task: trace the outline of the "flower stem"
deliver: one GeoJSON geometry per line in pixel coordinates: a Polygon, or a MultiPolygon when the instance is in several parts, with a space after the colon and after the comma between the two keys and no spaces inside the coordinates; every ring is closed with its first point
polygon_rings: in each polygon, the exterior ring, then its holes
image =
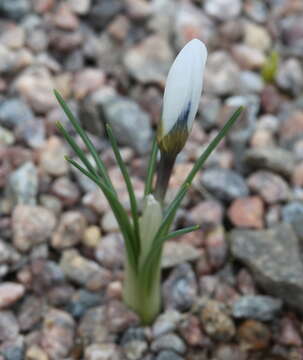
{"type": "Polygon", "coordinates": [[[161,152],[161,156],[158,168],[157,175],[157,179],[155,191],[155,197],[159,202],[163,203],[164,201],[166,192],[168,187],[169,181],[172,171],[176,159],[176,155],[168,155],[167,153],[161,152]]]}

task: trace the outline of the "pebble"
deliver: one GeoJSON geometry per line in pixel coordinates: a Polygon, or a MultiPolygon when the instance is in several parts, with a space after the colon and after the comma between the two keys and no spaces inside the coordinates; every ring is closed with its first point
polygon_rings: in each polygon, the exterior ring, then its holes
{"type": "Polygon", "coordinates": [[[145,83],[156,83],[163,84],[165,80],[170,67],[173,61],[173,53],[168,41],[160,35],[153,35],[148,37],[143,41],[131,48],[125,53],[124,60],[124,64],[130,75],[140,82],[145,83]]]}
{"type": "Polygon", "coordinates": [[[165,351],[162,351],[157,355],[156,360],[184,360],[184,358],[180,356],[173,351],[167,350],[163,350],[165,351]]]}
{"type": "Polygon", "coordinates": [[[107,211],[103,216],[101,222],[101,228],[104,232],[108,233],[117,232],[119,231],[119,225],[113,212],[110,210],[111,211],[107,211]]]}
{"type": "Polygon", "coordinates": [[[206,336],[202,331],[200,325],[200,323],[198,317],[191,315],[190,315],[181,322],[178,328],[179,331],[182,337],[186,342],[188,345],[193,346],[206,346],[210,344],[209,340],[206,336]]]}
{"type": "Polygon", "coordinates": [[[134,340],[127,342],[123,347],[124,353],[127,359],[130,360],[141,360],[144,355],[144,354],[148,348],[148,344],[144,341],[140,340],[134,340]]]}
{"type": "Polygon", "coordinates": [[[1,13],[8,18],[12,20],[19,20],[29,13],[31,9],[31,3],[27,0],[17,0],[12,3],[10,0],[3,0],[0,5],[0,13],[1,13]]]}
{"type": "Polygon", "coordinates": [[[270,321],[275,319],[277,315],[280,311],[282,307],[282,301],[278,299],[273,298],[269,296],[255,295],[247,295],[241,297],[234,302],[232,313],[235,318],[244,318],[257,320],[262,321],[270,321]]]}
{"type": "Polygon", "coordinates": [[[22,335],[18,335],[17,337],[12,340],[5,342],[0,345],[0,352],[4,359],[7,360],[23,360],[24,358],[24,349],[25,345],[24,342],[24,338],[22,335]]]}
{"type": "Polygon", "coordinates": [[[246,265],[251,272],[257,284],[266,290],[267,293],[282,300],[287,304],[297,309],[302,309],[302,304],[301,299],[303,292],[303,283],[301,275],[303,269],[303,265],[300,258],[299,242],[293,230],[289,224],[282,223],[268,230],[233,230],[230,234],[231,252],[234,257],[246,265]]]}
{"type": "Polygon", "coordinates": [[[154,352],[159,352],[162,350],[171,350],[179,354],[185,354],[186,350],[186,346],[183,340],[177,335],[173,333],[167,333],[158,338],[151,343],[151,350],[154,352]]]}
{"type": "Polygon", "coordinates": [[[189,310],[194,303],[196,299],[197,295],[197,285],[195,275],[191,267],[188,263],[184,263],[179,265],[175,268],[164,282],[162,286],[164,307],[167,308],[173,308],[179,311],[183,312],[189,310]]]}
{"type": "Polygon", "coordinates": [[[74,246],[81,242],[87,224],[84,216],[80,212],[76,211],[69,211],[62,214],[60,221],[57,228],[52,235],[51,244],[55,249],[63,249],[69,247],[74,246]]]}
{"type": "Polygon", "coordinates": [[[282,208],[282,218],[283,222],[288,223],[292,225],[294,230],[301,241],[303,234],[302,222],[303,216],[303,203],[298,201],[294,201],[289,203],[282,208]]]}
{"type": "Polygon", "coordinates": [[[220,341],[228,341],[232,339],[236,333],[236,329],[233,321],[227,313],[226,308],[224,304],[214,300],[208,300],[203,308],[201,312],[200,317],[204,331],[209,335],[212,339],[220,341]]]}
{"type": "Polygon", "coordinates": [[[188,261],[192,261],[196,260],[201,256],[201,252],[189,244],[179,242],[171,241],[166,241],[164,244],[162,259],[161,268],[169,268],[174,267],[188,261]]]}
{"type": "Polygon", "coordinates": [[[2,282],[0,285],[0,309],[8,308],[9,307],[14,304],[20,299],[22,298],[25,292],[25,290],[24,286],[18,283],[12,282],[2,282]]]}
{"type": "Polygon", "coordinates": [[[204,3],[204,7],[205,11],[208,15],[212,16],[219,20],[224,21],[226,21],[237,17],[240,13],[242,9],[242,2],[239,0],[206,0],[204,3]]]}
{"type": "Polygon", "coordinates": [[[238,87],[238,80],[240,71],[238,66],[233,60],[227,52],[221,51],[216,51],[209,55],[206,66],[206,70],[204,75],[205,89],[205,93],[208,94],[209,93],[215,95],[227,95],[235,92],[238,87]],[[222,63],[226,64],[222,67],[222,63]]]}
{"type": "Polygon", "coordinates": [[[42,243],[47,241],[51,236],[56,224],[56,219],[53,213],[49,210],[40,206],[28,205],[17,205],[14,209],[12,215],[12,219],[13,241],[15,247],[20,251],[25,252],[31,249],[35,246],[42,243]]]}
{"type": "Polygon", "coordinates": [[[84,257],[80,255],[78,251],[74,249],[64,251],[60,261],[60,266],[64,273],[66,277],[77,284],[87,287],[88,289],[94,285],[96,281],[98,282],[100,287],[105,286],[110,282],[111,275],[107,270],[101,267],[95,262],[84,257]]]}
{"type": "Polygon", "coordinates": [[[15,87],[18,93],[25,99],[35,112],[44,114],[48,111],[52,109],[53,107],[58,106],[56,100],[54,96],[52,96],[52,92],[55,87],[54,82],[49,71],[43,67],[32,67],[34,68],[29,68],[19,75],[15,83],[15,87]]]}
{"type": "Polygon", "coordinates": [[[34,205],[36,204],[36,199],[38,191],[38,175],[37,170],[34,164],[30,161],[23,164],[10,174],[6,188],[6,193],[11,207],[17,205],[17,204],[34,205]]]}
{"type": "Polygon", "coordinates": [[[242,323],[238,329],[237,336],[239,340],[241,348],[245,350],[262,350],[268,348],[270,344],[271,336],[270,331],[267,326],[255,320],[247,320],[243,323],[242,323]]]}
{"type": "Polygon", "coordinates": [[[168,332],[172,332],[176,329],[179,322],[181,321],[182,317],[181,313],[174,309],[168,309],[159,315],[154,323],[152,329],[153,335],[156,339],[157,338],[168,332]]]}
{"type": "Polygon", "coordinates": [[[43,299],[37,296],[33,295],[27,295],[21,305],[19,309],[18,316],[18,321],[21,331],[27,331],[31,330],[34,326],[38,324],[42,318],[45,308],[44,310],[45,303],[43,299]]]}
{"type": "Polygon", "coordinates": [[[292,320],[296,320],[289,317],[283,317],[279,322],[279,334],[278,339],[279,343],[280,343],[287,346],[302,346],[302,340],[297,324],[292,320]]]}
{"type": "Polygon", "coordinates": [[[239,197],[244,197],[248,195],[248,188],[243,178],[236,172],[232,170],[220,168],[213,168],[207,169],[202,173],[201,179],[201,183],[206,189],[212,193],[221,200],[226,201],[231,201],[239,197]]]}
{"type": "Polygon", "coordinates": [[[264,82],[261,76],[258,74],[254,72],[249,70],[245,70],[240,73],[240,77],[239,90],[241,94],[260,93],[261,93],[264,87],[264,82]]]}
{"type": "Polygon", "coordinates": [[[102,239],[102,237],[101,232],[99,227],[95,225],[91,225],[85,229],[82,240],[83,245],[84,245],[89,248],[94,249],[96,249],[100,243],[102,239]]]}
{"type": "Polygon", "coordinates": [[[211,225],[209,226],[217,225],[221,224],[223,219],[223,214],[224,210],[222,205],[220,202],[213,200],[205,200],[200,202],[195,206],[191,209],[191,211],[190,215],[194,223],[201,225],[211,225]]]}
{"type": "Polygon", "coordinates": [[[283,143],[293,143],[293,141],[297,139],[299,134],[301,134],[303,130],[303,112],[301,111],[296,111],[288,115],[285,119],[283,119],[280,125],[279,130],[280,139],[281,139],[283,143]]]}
{"type": "Polygon", "coordinates": [[[16,97],[17,98],[9,98],[0,103],[0,123],[9,127],[9,128],[19,126],[25,123],[31,122],[34,118],[34,114],[28,105],[20,98],[16,97]]]}
{"type": "Polygon", "coordinates": [[[260,195],[265,202],[269,204],[274,204],[278,202],[285,201],[289,200],[290,196],[290,190],[288,185],[286,181],[281,177],[268,171],[263,171],[261,170],[254,173],[249,177],[247,182],[251,190],[256,193],[260,195]]]}
{"type": "Polygon", "coordinates": [[[262,200],[257,196],[252,196],[250,197],[240,198],[233,201],[231,205],[228,210],[228,216],[231,222],[237,227],[244,227],[259,229],[263,228],[264,224],[264,219],[263,221],[264,213],[264,205],[262,200]]]}
{"type": "Polygon", "coordinates": [[[76,98],[80,100],[85,98],[88,94],[94,92],[105,84],[105,75],[103,71],[97,69],[91,68],[86,68],[76,73],[74,78],[73,85],[74,94],[76,98]]]}
{"type": "Polygon", "coordinates": [[[232,50],[232,54],[235,59],[240,66],[244,69],[249,70],[260,70],[264,65],[266,61],[266,57],[265,56],[261,51],[257,49],[244,44],[237,44],[233,46],[232,50]]]}
{"type": "Polygon", "coordinates": [[[301,67],[300,62],[295,58],[290,58],[284,62],[279,66],[278,71],[276,76],[276,80],[278,85],[281,89],[285,90],[295,96],[299,96],[302,91],[303,87],[303,71],[301,67]]]}
{"type": "Polygon", "coordinates": [[[208,263],[211,268],[217,270],[223,266],[226,260],[228,253],[228,247],[225,238],[225,232],[223,226],[216,226],[206,232],[205,241],[205,246],[207,258],[208,263]]]}
{"type": "Polygon", "coordinates": [[[71,8],[73,11],[74,12],[79,15],[85,15],[89,12],[91,5],[91,0],[68,0],[68,3],[71,8]]]}
{"type": "Polygon", "coordinates": [[[66,309],[71,313],[73,317],[78,319],[82,317],[88,309],[96,306],[101,304],[103,301],[103,294],[99,292],[100,293],[96,293],[81,289],[74,293],[72,297],[67,305],[66,309]]]}
{"type": "Polygon", "coordinates": [[[122,360],[122,355],[120,351],[116,345],[112,344],[108,343],[110,344],[92,344],[87,347],[86,346],[84,358],[86,360],[122,360]]]}
{"type": "Polygon", "coordinates": [[[244,159],[245,163],[255,169],[266,169],[277,173],[287,177],[291,176],[293,172],[295,165],[295,161],[293,153],[284,149],[275,147],[257,147],[259,148],[250,149],[245,152],[244,159]]]}
{"type": "Polygon", "coordinates": [[[128,328],[132,326],[137,326],[139,323],[139,318],[137,314],[132,311],[123,303],[116,300],[112,300],[107,306],[106,311],[107,325],[110,332],[116,333],[124,331],[128,328]]]}
{"type": "Polygon", "coordinates": [[[252,22],[246,22],[244,26],[244,43],[247,45],[259,50],[263,52],[267,51],[271,46],[271,40],[270,36],[268,32],[264,26],[258,25],[252,22]]]}
{"type": "Polygon", "coordinates": [[[112,233],[114,234],[109,234],[103,237],[95,252],[95,256],[98,262],[103,266],[110,269],[115,269],[122,268],[124,263],[124,246],[123,242],[122,237],[119,233],[112,233]]]}
{"type": "Polygon", "coordinates": [[[0,341],[3,342],[7,341],[12,340],[18,336],[19,332],[19,326],[16,318],[14,315],[11,311],[0,311],[0,341]]]}
{"type": "Polygon", "coordinates": [[[13,145],[15,142],[15,137],[13,133],[7,129],[1,126],[0,127],[0,146],[6,146],[13,145]]]}
{"type": "Polygon", "coordinates": [[[111,97],[103,102],[102,106],[106,121],[111,125],[114,134],[119,144],[122,145],[128,146],[135,149],[140,154],[144,154],[148,152],[150,147],[151,132],[149,115],[145,112],[133,101],[121,96],[114,96],[116,97],[111,97]],[[139,132],[137,131],[138,127],[141,128],[139,132]]]}
{"type": "Polygon", "coordinates": [[[36,345],[29,346],[26,352],[26,359],[29,360],[47,360],[49,359],[47,353],[40,348],[40,347],[36,345]]]}
{"type": "Polygon", "coordinates": [[[96,3],[93,3],[88,14],[90,24],[99,30],[103,28],[117,15],[122,11],[124,7],[123,3],[119,0],[113,0],[109,2],[106,0],[101,0],[96,3]]]}
{"type": "Polygon", "coordinates": [[[64,157],[68,152],[62,140],[55,136],[51,136],[47,141],[40,154],[40,165],[43,170],[48,174],[54,176],[62,176],[67,174],[68,170],[68,166],[67,162],[64,157]]]}
{"type": "Polygon", "coordinates": [[[39,202],[42,207],[46,208],[51,211],[57,216],[61,213],[62,209],[63,206],[61,201],[56,197],[52,195],[44,194],[42,194],[39,199],[39,202]]]}
{"type": "Polygon", "coordinates": [[[43,323],[41,343],[43,350],[45,350],[51,359],[62,358],[60,359],[67,357],[72,349],[74,343],[75,329],[75,323],[72,317],[67,312],[54,308],[50,308],[45,315],[43,323]]]}
{"type": "Polygon", "coordinates": [[[222,344],[215,348],[214,355],[216,360],[236,360],[234,359],[241,360],[247,360],[247,352],[243,350],[237,346],[235,346],[227,344],[222,344]]]}
{"type": "Polygon", "coordinates": [[[58,197],[62,202],[65,206],[74,206],[79,200],[80,196],[80,192],[78,188],[75,183],[71,181],[68,177],[62,177],[55,179],[55,180],[52,185],[52,193],[58,197]]]}

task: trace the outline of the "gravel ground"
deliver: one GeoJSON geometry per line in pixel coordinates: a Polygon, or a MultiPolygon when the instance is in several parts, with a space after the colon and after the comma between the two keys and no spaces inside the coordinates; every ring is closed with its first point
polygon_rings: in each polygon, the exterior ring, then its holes
{"type": "Polygon", "coordinates": [[[303,360],[303,262],[302,258],[303,216],[303,0],[42,0],[0,0],[0,360],[303,360]],[[151,327],[141,327],[137,316],[121,302],[121,291],[123,276],[123,242],[112,213],[104,198],[92,183],[66,164],[64,154],[74,156],[56,130],[55,122],[60,120],[73,132],[51,92],[54,87],[67,99],[101,153],[123,202],[128,206],[125,187],[104,133],[104,122],[112,125],[133,178],[136,194],[142,196],[145,169],[152,136],[161,112],[162,94],[168,70],[177,52],[194,36],[206,42],[209,51],[204,90],[193,132],[175,168],[167,198],[173,196],[195,160],[235,108],[243,104],[247,111],[198,176],[177,216],[175,227],[201,224],[201,230],[166,243],[163,260],[163,310],[151,327]],[[279,63],[276,72],[270,69],[275,56],[279,63]]]}

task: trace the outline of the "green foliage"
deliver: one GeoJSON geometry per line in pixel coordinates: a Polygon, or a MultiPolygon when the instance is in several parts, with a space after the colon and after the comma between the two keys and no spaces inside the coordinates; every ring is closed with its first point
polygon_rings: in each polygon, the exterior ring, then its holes
{"type": "Polygon", "coordinates": [[[278,52],[276,51],[272,51],[269,55],[266,61],[261,70],[261,74],[263,79],[266,83],[273,83],[275,80],[276,75],[278,70],[280,58],[278,52]]]}
{"type": "Polygon", "coordinates": [[[194,226],[170,232],[170,228],[177,211],[189,188],[195,176],[213,151],[229,130],[240,115],[242,108],[237,110],[209,145],[194,165],[173,201],[164,210],[161,203],[154,198],[153,182],[157,159],[158,148],[156,140],[154,140],[147,171],[144,195],[146,201],[142,216],[139,215],[138,206],[130,176],[121,156],[114,134],[110,126],[106,126],[108,135],[116,160],[124,179],[128,191],[131,210],[129,214],[120,201],[106,168],[96,149],[86,133],[82,128],[59,93],[55,90],[55,95],[64,112],[81,138],[95,163],[91,163],[85,153],[77,144],[61,124],[57,123],[58,129],[74,151],[83,165],[66,156],[66,160],[94,182],[101,189],[108,201],[119,226],[125,242],[126,253],[125,270],[124,301],[140,314],[143,323],[150,323],[160,310],[160,295],[161,255],[165,240],[197,230],[200,226],[194,226]]]}

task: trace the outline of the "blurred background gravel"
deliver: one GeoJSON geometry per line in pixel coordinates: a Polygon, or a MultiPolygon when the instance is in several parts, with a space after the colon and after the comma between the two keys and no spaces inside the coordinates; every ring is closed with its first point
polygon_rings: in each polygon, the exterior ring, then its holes
{"type": "Polygon", "coordinates": [[[303,360],[303,267],[302,252],[303,228],[303,0],[0,0],[0,360],[7,360],[188,360],[303,360]],[[196,181],[177,216],[176,227],[200,224],[202,230],[166,243],[163,261],[163,311],[151,327],[141,328],[136,315],[121,303],[121,286],[123,278],[123,243],[112,213],[104,198],[91,182],[69,167],[63,158],[65,154],[73,155],[56,130],[55,121],[61,121],[73,132],[52,94],[52,88],[58,89],[78,116],[100,152],[118,189],[121,200],[128,206],[127,193],[104,132],[104,122],[111,124],[121,146],[122,154],[131,171],[137,196],[142,196],[144,174],[152,136],[161,113],[162,95],[168,70],[177,52],[194,36],[204,41],[209,51],[203,91],[198,116],[188,143],[178,159],[167,198],[172,198],[194,161],[234,110],[241,105],[246,106],[245,114],[210,159],[196,181]]]}

